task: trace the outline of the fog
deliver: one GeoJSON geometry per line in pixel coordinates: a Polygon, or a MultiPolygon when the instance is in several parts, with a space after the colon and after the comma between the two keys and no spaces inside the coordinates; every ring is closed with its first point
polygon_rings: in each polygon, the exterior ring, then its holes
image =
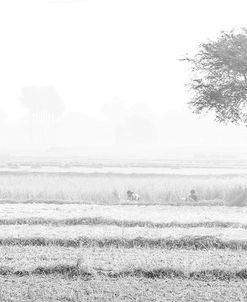
{"type": "Polygon", "coordinates": [[[21,1],[12,0],[0,2],[1,53],[0,60],[0,138],[0,154],[41,154],[122,157],[131,156],[152,158],[178,154],[193,156],[197,154],[239,155],[247,150],[247,130],[245,126],[223,125],[214,122],[213,116],[198,116],[193,114],[187,104],[191,98],[186,86],[189,78],[188,65],[178,60],[188,53],[193,53],[199,43],[217,35],[222,30],[226,30],[236,27],[246,26],[246,5],[244,1],[238,1],[238,5],[232,1],[175,1],[169,2],[161,0],[154,1],[138,0],[115,1],[77,0],[25,0],[21,1]]]}

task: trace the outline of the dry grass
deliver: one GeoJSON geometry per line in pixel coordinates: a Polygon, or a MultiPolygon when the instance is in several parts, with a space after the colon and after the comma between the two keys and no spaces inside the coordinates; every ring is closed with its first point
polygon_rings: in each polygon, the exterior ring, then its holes
{"type": "Polygon", "coordinates": [[[218,301],[247,301],[246,283],[247,273],[246,267],[247,255],[247,208],[213,206],[154,206],[108,205],[123,202],[125,190],[129,187],[138,192],[142,192],[146,202],[150,204],[157,202],[165,203],[170,202],[176,203],[194,183],[201,196],[230,199],[232,195],[241,192],[245,181],[244,177],[219,178],[215,177],[129,177],[111,176],[107,177],[47,176],[43,175],[33,176],[27,175],[6,177],[2,175],[0,179],[0,197],[8,198],[12,201],[34,200],[47,202],[38,204],[12,204],[8,203],[0,205],[0,301],[101,301],[218,301]],[[102,203],[106,205],[81,205],[83,201],[102,203]]]}
{"type": "Polygon", "coordinates": [[[61,265],[50,267],[39,267],[32,271],[22,270],[21,272],[20,270],[16,271],[5,267],[0,269],[0,276],[4,276],[11,277],[15,276],[19,277],[28,276],[47,276],[54,275],[58,277],[63,276],[71,278],[79,277],[86,281],[93,278],[94,279],[99,277],[97,276],[102,276],[106,278],[112,278],[116,279],[130,277],[140,278],[155,279],[176,279],[174,278],[184,279],[206,281],[219,281],[217,280],[226,281],[242,279],[241,280],[247,279],[247,269],[243,269],[239,271],[229,271],[218,269],[195,271],[190,272],[190,273],[179,270],[168,268],[159,268],[147,270],[144,268],[140,268],[120,271],[118,272],[93,271],[89,272],[88,269],[84,270],[77,266],[61,265]]]}
{"type": "Polygon", "coordinates": [[[91,219],[96,222],[98,218],[105,221],[123,221],[126,223],[155,223],[176,224],[197,224],[208,223],[208,224],[216,222],[228,224],[246,224],[247,208],[217,206],[213,207],[206,206],[200,207],[186,206],[182,207],[170,206],[124,206],[120,205],[116,206],[106,205],[72,205],[66,204],[62,205],[34,204],[0,204],[0,220],[3,221],[12,220],[13,222],[25,219],[26,221],[31,220],[40,219],[48,222],[54,220],[68,220],[75,221],[82,219],[91,219]]]}
{"type": "Polygon", "coordinates": [[[127,248],[99,248],[93,247],[73,249],[75,248],[48,246],[50,247],[24,246],[0,246],[0,267],[16,271],[32,271],[39,267],[74,266],[76,266],[78,259],[82,259],[82,263],[90,271],[94,270],[98,271],[115,273],[128,270],[142,268],[147,271],[160,268],[166,268],[183,271],[189,273],[194,271],[211,270],[215,269],[227,271],[239,271],[246,268],[247,256],[247,252],[243,250],[221,250],[217,249],[209,250],[174,250],[139,248],[125,249],[127,248]]]}
{"type": "Polygon", "coordinates": [[[62,219],[46,218],[39,217],[35,218],[22,218],[4,219],[0,219],[0,226],[15,225],[26,225],[33,226],[37,225],[50,226],[78,226],[82,225],[91,226],[117,226],[123,228],[143,227],[148,228],[156,228],[154,229],[163,228],[195,228],[199,227],[208,228],[232,228],[247,229],[247,224],[230,222],[216,221],[197,222],[185,223],[177,221],[169,222],[161,222],[143,221],[127,220],[109,219],[101,217],[92,217],[72,218],[62,219]]]}
{"type": "Polygon", "coordinates": [[[181,301],[200,302],[210,302],[215,301],[226,302],[247,301],[247,280],[219,281],[210,281],[205,282],[193,280],[173,279],[150,279],[129,277],[117,279],[101,278],[93,279],[86,282],[80,278],[69,279],[65,278],[59,278],[56,276],[28,276],[23,278],[11,277],[7,279],[3,277],[0,280],[1,291],[0,295],[2,301],[22,302],[30,301],[41,302],[60,301],[77,302],[81,301],[90,302],[88,301],[103,302],[135,301],[142,302],[160,301],[173,302],[181,301]]]}
{"type": "Polygon", "coordinates": [[[37,174],[23,175],[7,175],[2,174],[0,177],[0,199],[4,200],[19,201],[48,201],[85,202],[102,204],[121,203],[126,202],[126,190],[132,190],[138,192],[141,196],[141,202],[150,203],[175,203],[180,202],[187,196],[189,191],[193,188],[196,190],[201,200],[222,200],[229,202],[242,193],[246,185],[246,176],[185,176],[163,175],[165,176],[154,175],[150,176],[146,175],[133,176],[127,175],[73,175],[41,175],[37,174]]]}
{"type": "Polygon", "coordinates": [[[84,242],[96,241],[99,240],[98,242],[110,240],[117,242],[121,240],[126,241],[124,240],[130,241],[139,238],[150,240],[177,239],[187,237],[194,238],[192,237],[212,236],[220,239],[224,241],[238,240],[239,241],[247,241],[247,230],[239,228],[229,228],[197,227],[189,228],[177,227],[159,228],[133,227],[124,228],[124,227],[108,225],[92,225],[90,226],[86,225],[64,226],[34,225],[2,225],[0,229],[0,240],[14,238],[26,240],[38,238],[43,238],[47,240],[53,240],[57,241],[61,239],[69,242],[70,240],[81,241],[80,238],[84,238],[84,242]]]}
{"type": "Polygon", "coordinates": [[[110,278],[122,278],[130,277],[154,279],[158,278],[167,279],[175,279],[173,278],[207,281],[227,280],[238,279],[247,279],[247,271],[245,267],[247,255],[246,252],[216,251],[203,251],[199,252],[183,250],[183,253],[176,251],[163,251],[161,250],[151,251],[147,249],[133,249],[129,250],[123,249],[82,249],[76,253],[72,250],[67,248],[60,249],[52,247],[46,248],[28,248],[15,247],[6,248],[1,248],[0,269],[0,276],[4,276],[8,277],[15,276],[21,277],[26,276],[41,276],[56,275],[57,277],[66,276],[71,278],[78,277],[88,280],[101,277],[110,278]],[[25,252],[24,256],[20,257],[20,252],[25,252]],[[78,263],[78,256],[81,261],[78,263]],[[1,266],[2,262],[5,266],[1,266]]]}
{"type": "Polygon", "coordinates": [[[125,248],[133,248],[137,247],[141,248],[158,249],[192,249],[196,250],[213,249],[218,249],[247,250],[247,241],[241,240],[223,240],[214,236],[186,236],[177,239],[173,238],[151,239],[139,237],[133,239],[117,238],[101,238],[97,239],[95,238],[83,237],[68,239],[53,238],[49,239],[44,237],[24,238],[6,238],[0,239],[0,245],[21,246],[53,246],[72,247],[77,248],[84,247],[125,248]]]}

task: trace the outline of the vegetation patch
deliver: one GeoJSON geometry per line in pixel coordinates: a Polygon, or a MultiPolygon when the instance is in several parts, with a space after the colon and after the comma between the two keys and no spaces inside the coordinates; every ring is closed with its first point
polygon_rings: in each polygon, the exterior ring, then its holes
{"type": "Polygon", "coordinates": [[[238,228],[247,229],[247,224],[228,222],[215,221],[201,222],[186,223],[176,222],[177,221],[171,222],[157,223],[149,221],[138,221],[128,220],[108,219],[101,217],[84,217],[80,218],[55,219],[51,218],[24,218],[4,219],[0,219],[0,225],[40,225],[63,226],[86,225],[112,225],[122,227],[136,227],[159,228],[172,228],[176,227],[185,228],[194,228],[198,227],[213,228],[238,228]]]}
{"type": "Polygon", "coordinates": [[[127,271],[123,271],[116,273],[110,273],[109,272],[108,277],[118,278],[125,277],[141,277],[154,279],[157,278],[161,279],[162,278],[186,278],[186,274],[183,271],[174,269],[167,268],[167,269],[160,268],[158,269],[149,270],[137,269],[127,271]]]}
{"type": "Polygon", "coordinates": [[[216,237],[212,236],[186,236],[181,238],[176,239],[172,238],[158,239],[151,239],[140,237],[132,239],[112,238],[108,238],[96,239],[88,237],[82,237],[75,239],[58,239],[36,238],[12,238],[0,239],[0,245],[6,246],[8,245],[31,246],[55,246],[72,247],[76,248],[81,247],[98,247],[102,248],[106,247],[127,248],[135,248],[133,247],[147,248],[180,249],[206,250],[209,249],[228,249],[235,250],[239,249],[243,250],[247,250],[247,241],[234,240],[224,241],[216,237]]]}
{"type": "MultiPolygon", "coordinates": [[[[152,203],[148,202],[140,201],[132,201],[130,202],[126,200],[122,200],[120,201],[111,201],[111,205],[122,205],[131,206],[135,205],[144,206],[165,205],[170,206],[224,206],[225,202],[222,200],[205,200],[196,202],[182,201],[184,200],[171,202],[167,201],[157,202],[153,201],[152,203]]],[[[74,204],[80,205],[85,204],[110,205],[104,201],[95,201],[95,202],[86,200],[82,200],[78,201],[74,200],[38,200],[34,199],[28,200],[18,200],[0,199],[0,204],[55,204],[59,205],[74,204]]]]}
{"type": "Polygon", "coordinates": [[[94,278],[98,276],[103,276],[109,278],[118,278],[133,277],[137,278],[158,279],[185,279],[203,281],[228,281],[236,279],[247,280],[247,269],[244,269],[236,271],[228,271],[217,269],[188,272],[170,268],[160,268],[148,270],[143,269],[139,268],[130,270],[124,270],[117,272],[98,270],[90,271],[84,270],[75,265],[55,265],[57,266],[39,267],[31,271],[25,270],[15,270],[6,267],[0,268],[0,276],[15,276],[19,277],[26,276],[36,276],[59,275],[71,277],[94,278]]]}
{"type": "Polygon", "coordinates": [[[11,171],[9,172],[0,173],[0,203],[8,203],[12,204],[19,203],[30,204],[34,203],[55,204],[85,204],[116,205],[120,204],[127,205],[189,205],[193,206],[210,205],[222,205],[224,200],[228,204],[233,204],[232,202],[235,198],[243,193],[246,182],[246,175],[231,175],[155,175],[142,174],[138,175],[111,174],[87,174],[83,175],[75,174],[61,174],[61,170],[58,174],[48,173],[37,173],[15,172],[11,171]],[[133,202],[127,201],[126,191],[131,190],[138,193],[141,197],[140,202],[133,202]],[[186,198],[192,188],[195,189],[200,202],[187,202],[186,198]]]}

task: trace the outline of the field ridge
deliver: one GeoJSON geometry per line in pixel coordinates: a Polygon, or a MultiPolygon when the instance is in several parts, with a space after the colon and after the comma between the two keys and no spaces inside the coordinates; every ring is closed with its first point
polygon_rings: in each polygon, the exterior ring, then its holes
{"type": "Polygon", "coordinates": [[[147,270],[139,268],[135,268],[130,270],[124,270],[117,272],[107,270],[99,269],[82,269],[76,265],[57,265],[55,266],[48,266],[44,267],[40,266],[32,270],[14,270],[13,268],[5,267],[0,267],[0,276],[16,276],[21,277],[25,276],[54,275],[61,275],[71,277],[94,278],[98,276],[102,276],[110,278],[138,277],[144,278],[157,279],[155,278],[164,279],[175,279],[173,278],[207,281],[214,281],[223,280],[221,281],[236,279],[247,280],[247,269],[243,269],[235,271],[221,270],[222,269],[203,270],[188,272],[176,269],[168,268],[158,268],[147,270]]]}
{"type": "Polygon", "coordinates": [[[58,246],[79,248],[80,247],[106,247],[129,248],[139,247],[146,248],[176,249],[189,249],[196,250],[219,249],[242,250],[247,250],[247,241],[241,240],[231,240],[225,241],[218,238],[214,236],[185,236],[177,239],[173,238],[155,239],[150,239],[141,237],[137,237],[133,239],[117,238],[106,238],[96,239],[88,237],[81,237],[73,239],[49,239],[40,237],[34,238],[0,238],[0,246],[14,246],[16,245],[21,246],[58,246]]]}
{"type": "Polygon", "coordinates": [[[122,227],[136,227],[159,228],[177,227],[186,228],[194,228],[198,227],[215,228],[215,227],[222,228],[238,228],[247,229],[247,224],[237,223],[232,222],[214,221],[195,222],[189,223],[175,222],[177,221],[167,222],[138,221],[134,220],[127,220],[109,219],[98,216],[96,217],[67,218],[65,219],[43,218],[38,217],[24,218],[4,219],[0,219],[0,225],[41,225],[62,226],[85,225],[112,225],[122,227]]]}

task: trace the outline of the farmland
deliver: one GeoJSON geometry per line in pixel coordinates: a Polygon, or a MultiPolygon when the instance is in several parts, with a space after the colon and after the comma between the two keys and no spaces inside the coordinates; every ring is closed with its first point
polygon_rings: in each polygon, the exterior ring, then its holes
{"type": "Polygon", "coordinates": [[[181,203],[191,189],[194,188],[201,200],[219,201],[229,203],[233,197],[242,192],[246,185],[247,175],[167,175],[144,175],[140,174],[134,175],[130,174],[126,175],[112,174],[69,174],[67,173],[55,174],[30,173],[24,174],[16,172],[8,174],[0,174],[0,200],[15,201],[19,201],[23,202],[28,201],[36,202],[77,203],[102,204],[116,204],[126,203],[126,191],[131,190],[137,192],[141,195],[140,203],[151,204],[172,204],[181,203]]]}
{"type": "Polygon", "coordinates": [[[161,301],[165,297],[166,301],[176,301],[181,297],[188,301],[222,301],[224,296],[230,301],[241,301],[247,297],[246,284],[247,280],[247,229],[246,208],[219,206],[177,206],[103,205],[22,203],[12,204],[5,203],[0,206],[0,273],[1,295],[3,301],[84,301],[161,301]]]}
{"type": "Polygon", "coordinates": [[[245,301],[247,297],[247,208],[243,205],[232,204],[231,200],[245,189],[246,174],[218,175],[165,175],[73,174],[17,173],[0,173],[0,301],[177,301],[245,301]],[[200,198],[198,203],[186,202],[184,198],[191,188],[195,188],[200,198]],[[126,200],[125,192],[128,188],[141,194],[141,200],[132,202],[126,200]]]}

